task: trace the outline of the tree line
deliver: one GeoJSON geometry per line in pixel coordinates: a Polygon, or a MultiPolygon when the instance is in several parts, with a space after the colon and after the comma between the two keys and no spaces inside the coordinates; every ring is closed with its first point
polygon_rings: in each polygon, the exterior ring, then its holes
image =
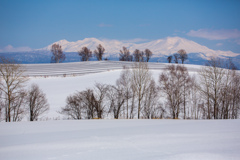
{"type": "MultiPolygon", "coordinates": [[[[125,48],[124,46],[122,50],[120,50],[119,59],[121,61],[127,61],[144,62],[148,62],[150,59],[152,55],[152,52],[148,49],[143,50],[145,51],[139,51],[141,50],[137,49],[131,55],[129,49],[125,48]]],[[[96,57],[98,61],[102,61],[105,50],[105,49],[100,43],[93,52],[88,48],[86,47],[82,47],[82,49],[78,51],[78,55],[80,56],[80,61],[88,61],[94,56],[96,57]]],[[[53,44],[51,50],[52,54],[51,61],[53,63],[60,63],[64,61],[66,57],[62,50],[62,49],[61,45],[57,44],[53,44]]],[[[108,60],[106,57],[104,60],[108,60]]]]}
{"type": "Polygon", "coordinates": [[[183,49],[181,49],[176,53],[167,57],[167,59],[168,63],[172,63],[172,61],[177,64],[179,63],[179,61],[180,59],[183,65],[184,63],[188,58],[187,52],[183,49]]]}
{"type": "Polygon", "coordinates": [[[236,73],[236,68],[231,60],[224,62],[219,59],[213,59],[207,62],[207,66],[203,66],[198,73],[198,78],[194,75],[190,75],[188,69],[182,65],[168,65],[159,76],[158,83],[155,82],[149,69],[147,63],[136,63],[130,68],[125,67],[117,80],[115,85],[112,85],[97,83],[94,87],[78,92],[72,94],[67,97],[65,107],[62,107],[60,113],[66,115],[71,119],[90,119],[110,117],[117,119],[120,118],[128,119],[139,118],[151,119],[158,118],[169,118],[176,119],[180,118],[185,119],[237,119],[239,114],[240,104],[240,75],[236,73]]]}

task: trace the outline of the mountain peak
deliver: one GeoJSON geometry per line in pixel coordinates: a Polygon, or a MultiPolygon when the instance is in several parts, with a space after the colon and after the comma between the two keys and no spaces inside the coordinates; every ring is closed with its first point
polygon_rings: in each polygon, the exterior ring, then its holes
{"type": "Polygon", "coordinates": [[[63,40],[60,40],[54,43],[56,43],[62,45],[69,43],[70,42],[65,39],[61,39],[63,40]]]}

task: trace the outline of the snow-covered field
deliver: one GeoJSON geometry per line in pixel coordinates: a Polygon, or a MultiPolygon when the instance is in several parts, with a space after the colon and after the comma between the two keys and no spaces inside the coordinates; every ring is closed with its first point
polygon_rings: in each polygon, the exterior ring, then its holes
{"type": "Polygon", "coordinates": [[[0,159],[3,160],[90,160],[179,160],[240,160],[240,120],[159,120],[87,120],[71,121],[73,120],[57,121],[25,122],[15,123],[0,123],[0,159]]]}
{"type": "MultiPolygon", "coordinates": [[[[66,98],[71,94],[75,93],[77,91],[81,91],[88,88],[92,88],[95,83],[114,84],[119,77],[124,65],[130,67],[134,64],[131,62],[127,62],[97,61],[92,61],[88,62],[65,63],[55,64],[34,64],[26,65],[26,74],[31,77],[28,83],[28,87],[33,83],[37,83],[44,93],[46,93],[47,98],[50,105],[50,109],[48,113],[44,115],[41,119],[43,120],[48,119],[62,119],[62,115],[58,113],[63,106],[64,108],[66,98]]],[[[157,84],[158,80],[160,74],[163,70],[168,64],[160,63],[149,63],[149,68],[157,84]]],[[[190,74],[194,74],[198,71],[200,66],[196,65],[187,65],[190,74]]]]}
{"type": "MultiPolygon", "coordinates": [[[[58,112],[65,104],[66,97],[75,92],[94,87],[95,83],[115,84],[116,79],[118,79],[121,72],[123,63],[105,62],[93,62],[83,63],[59,64],[26,65],[27,73],[30,77],[27,87],[34,83],[38,84],[46,95],[50,106],[50,111],[39,120],[52,119],[47,121],[30,122],[26,121],[13,123],[0,123],[0,160],[70,160],[86,160],[129,160],[213,160],[236,160],[240,159],[240,120],[162,120],[158,119],[146,120],[116,120],[112,119],[98,120],[53,120],[64,118],[58,112]]],[[[156,82],[157,82],[159,75],[167,64],[149,63],[149,67],[156,82]]],[[[191,75],[194,75],[201,66],[187,65],[191,75]]],[[[132,66],[131,62],[123,65],[132,66]]]]}

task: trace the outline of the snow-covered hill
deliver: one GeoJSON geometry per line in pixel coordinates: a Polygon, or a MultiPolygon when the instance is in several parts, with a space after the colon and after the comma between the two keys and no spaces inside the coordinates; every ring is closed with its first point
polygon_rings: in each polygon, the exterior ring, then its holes
{"type": "Polygon", "coordinates": [[[147,48],[151,50],[154,54],[153,57],[160,57],[173,54],[177,52],[177,51],[181,49],[185,49],[187,53],[199,53],[203,59],[208,59],[209,57],[213,57],[217,56],[222,57],[228,56],[226,57],[234,57],[240,55],[240,54],[229,51],[212,50],[193,41],[178,37],[167,37],[167,38],[155,40],[149,42],[141,43],[127,43],[122,41],[116,40],[101,40],[94,38],[86,38],[82,40],[79,40],[75,42],[69,42],[66,40],[61,40],[53,43],[44,48],[38,50],[50,50],[52,45],[52,44],[56,43],[61,45],[63,49],[64,52],[75,52],[79,51],[83,47],[87,47],[91,49],[91,50],[95,50],[97,45],[101,44],[106,50],[106,53],[107,57],[112,56],[118,56],[120,48],[121,50],[123,46],[128,47],[131,52],[132,52],[136,49],[144,50],[147,48]]]}

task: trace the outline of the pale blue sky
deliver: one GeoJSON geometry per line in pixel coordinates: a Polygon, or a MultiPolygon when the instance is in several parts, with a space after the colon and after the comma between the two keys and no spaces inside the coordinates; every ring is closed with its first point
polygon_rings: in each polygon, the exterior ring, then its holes
{"type": "Polygon", "coordinates": [[[240,54],[240,0],[0,0],[0,50],[9,45],[16,47],[29,47],[33,49],[42,48],[56,41],[63,39],[70,41],[75,41],[90,37],[122,40],[126,40],[138,38],[143,39],[152,40],[164,38],[170,36],[177,36],[189,39],[213,49],[226,50],[230,50],[240,54]]]}

